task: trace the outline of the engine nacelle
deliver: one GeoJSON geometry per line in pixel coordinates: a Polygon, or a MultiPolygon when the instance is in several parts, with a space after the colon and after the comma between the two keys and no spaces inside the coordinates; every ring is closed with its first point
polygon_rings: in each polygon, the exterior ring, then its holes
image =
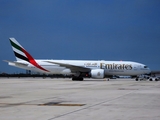
{"type": "Polygon", "coordinates": [[[94,69],[92,70],[91,71],[91,77],[94,78],[99,79],[103,79],[105,75],[104,73],[104,69],[94,69]]]}

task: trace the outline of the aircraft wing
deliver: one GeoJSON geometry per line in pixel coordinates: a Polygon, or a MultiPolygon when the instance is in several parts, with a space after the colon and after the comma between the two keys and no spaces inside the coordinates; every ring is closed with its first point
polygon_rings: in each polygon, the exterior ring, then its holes
{"type": "Polygon", "coordinates": [[[90,68],[86,68],[86,67],[79,66],[68,64],[56,62],[48,61],[44,61],[46,62],[59,65],[62,67],[64,67],[68,68],[73,72],[78,72],[76,71],[81,72],[89,72],[92,70],[90,68]]]}
{"type": "Polygon", "coordinates": [[[15,61],[3,60],[4,62],[8,62],[9,64],[13,64],[21,66],[28,66],[28,64],[22,63],[15,61]]]}

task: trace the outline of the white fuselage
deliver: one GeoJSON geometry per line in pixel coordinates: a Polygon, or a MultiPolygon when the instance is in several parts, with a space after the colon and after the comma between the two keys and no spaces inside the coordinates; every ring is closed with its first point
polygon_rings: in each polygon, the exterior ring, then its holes
{"type": "Polygon", "coordinates": [[[97,69],[104,69],[105,76],[106,75],[118,75],[131,76],[144,74],[148,74],[150,73],[150,69],[146,66],[143,64],[135,62],[125,61],[100,61],[82,60],[35,60],[39,65],[47,70],[47,71],[42,70],[36,67],[28,62],[24,61],[16,61],[20,63],[28,64],[27,66],[25,65],[18,65],[13,63],[9,63],[9,65],[10,65],[21,68],[35,71],[48,74],[66,74],[71,75],[80,74],[77,72],[75,72],[69,68],[62,66],[58,64],[49,63],[52,62],[56,62],[69,65],[77,66],[92,69],[90,70],[97,69]]]}

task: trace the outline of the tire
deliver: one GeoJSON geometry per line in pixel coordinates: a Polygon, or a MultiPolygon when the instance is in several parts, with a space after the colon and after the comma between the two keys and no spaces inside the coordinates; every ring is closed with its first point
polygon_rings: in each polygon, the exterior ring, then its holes
{"type": "Polygon", "coordinates": [[[72,81],[83,81],[83,77],[74,77],[73,76],[72,81]]]}
{"type": "Polygon", "coordinates": [[[140,79],[137,78],[134,80],[138,81],[140,79]]]}

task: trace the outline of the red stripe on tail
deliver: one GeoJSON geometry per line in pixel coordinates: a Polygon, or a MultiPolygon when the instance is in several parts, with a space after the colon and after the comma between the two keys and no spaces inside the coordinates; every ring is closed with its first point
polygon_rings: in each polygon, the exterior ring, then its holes
{"type": "Polygon", "coordinates": [[[30,63],[36,67],[44,71],[49,72],[49,71],[40,66],[34,59],[25,49],[21,48],[22,50],[25,54],[29,60],[30,63]]]}

